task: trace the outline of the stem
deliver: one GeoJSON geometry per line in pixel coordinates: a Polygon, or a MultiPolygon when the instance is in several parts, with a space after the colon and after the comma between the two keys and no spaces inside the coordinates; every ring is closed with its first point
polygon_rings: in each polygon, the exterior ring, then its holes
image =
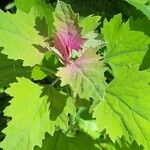
{"type": "Polygon", "coordinates": [[[51,86],[54,86],[60,79],[61,78],[56,78],[51,84],[51,86]]]}

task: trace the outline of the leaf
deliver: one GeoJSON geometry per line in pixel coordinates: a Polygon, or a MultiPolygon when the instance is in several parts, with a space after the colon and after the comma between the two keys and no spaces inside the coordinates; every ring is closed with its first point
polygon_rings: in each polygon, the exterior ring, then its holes
{"type": "Polygon", "coordinates": [[[107,47],[107,49],[104,57],[106,62],[111,66],[115,75],[119,74],[118,73],[124,66],[129,67],[136,64],[140,65],[148,49],[148,45],[150,42],[150,40],[148,36],[144,35],[144,33],[137,31],[130,31],[129,26],[129,22],[125,23],[122,23],[121,19],[121,15],[117,15],[109,22],[105,21],[104,24],[104,26],[102,30],[107,47]]]}
{"type": "Polygon", "coordinates": [[[22,77],[22,76],[30,78],[30,76],[31,68],[29,67],[23,67],[22,65],[22,61],[15,61],[11,59],[8,59],[6,55],[0,54],[0,87],[3,87],[7,86],[11,83],[15,82],[16,81],[16,77],[22,77]]]}
{"type": "Polygon", "coordinates": [[[18,79],[18,83],[14,83],[10,85],[12,86],[5,91],[14,98],[10,101],[11,105],[6,108],[4,112],[6,117],[7,116],[12,117],[12,120],[8,123],[8,127],[3,130],[3,133],[7,134],[6,135],[6,137],[2,143],[0,143],[0,147],[1,147],[5,150],[33,150],[34,145],[42,146],[42,140],[44,137],[46,132],[53,134],[54,130],[53,126],[50,124],[49,117],[49,103],[47,102],[48,98],[47,95],[42,96],[42,87],[39,86],[33,83],[29,80],[24,78],[16,78],[18,79]]]}
{"type": "Polygon", "coordinates": [[[92,48],[96,48],[97,47],[101,48],[105,46],[105,42],[101,39],[100,38],[98,35],[100,34],[93,32],[95,31],[92,31],[84,35],[84,38],[87,39],[83,45],[83,47],[82,45],[83,49],[86,49],[91,47],[92,48]]]}
{"type": "MultiPolygon", "coordinates": [[[[130,22],[130,28],[137,31],[141,31],[145,33],[145,34],[149,36],[149,41],[150,39],[150,32],[149,28],[150,24],[150,19],[149,21],[146,17],[144,18],[140,18],[136,20],[131,19],[130,22]]],[[[150,58],[150,45],[149,48],[144,57],[140,66],[140,70],[142,70],[149,69],[150,67],[150,60],[149,62],[150,58]]]]}
{"type": "Polygon", "coordinates": [[[78,125],[81,130],[92,137],[94,139],[98,139],[100,135],[100,133],[99,133],[97,128],[96,121],[94,120],[85,120],[81,118],[79,118],[78,121],[78,125]]]}
{"type": "Polygon", "coordinates": [[[61,150],[88,150],[86,149],[93,150],[98,150],[100,149],[95,146],[96,144],[97,143],[90,138],[86,136],[69,137],[65,136],[62,132],[56,132],[53,137],[47,134],[46,136],[46,140],[43,141],[43,147],[41,148],[37,147],[36,146],[34,150],[51,150],[53,149],[58,150],[62,149],[61,150]]]}
{"type": "Polygon", "coordinates": [[[57,91],[53,88],[51,86],[51,92],[49,93],[50,107],[50,116],[51,124],[53,124],[53,126],[59,127],[63,130],[66,131],[68,129],[68,125],[69,119],[68,114],[73,115],[71,116],[75,115],[76,111],[73,99],[70,97],[69,97],[63,93],[61,93],[57,91]]]}
{"type": "Polygon", "coordinates": [[[79,25],[82,29],[82,33],[81,31],[82,35],[84,35],[94,30],[98,27],[100,23],[99,22],[101,17],[99,16],[95,16],[91,15],[89,16],[84,18],[80,20],[79,25]]]}
{"type": "Polygon", "coordinates": [[[52,34],[52,32],[54,29],[53,21],[54,22],[53,16],[52,12],[53,14],[53,8],[50,4],[46,4],[45,0],[15,0],[15,3],[17,7],[18,8],[23,11],[29,13],[32,8],[35,7],[38,11],[40,15],[40,16],[45,18],[48,25],[48,35],[51,36],[52,34]]]}
{"type": "Polygon", "coordinates": [[[144,32],[144,33],[150,37],[150,32],[149,28],[150,24],[150,20],[149,20],[145,17],[146,18],[142,17],[144,18],[139,18],[135,20],[131,19],[129,21],[131,30],[140,31],[144,32]]]}
{"type": "Polygon", "coordinates": [[[18,12],[15,14],[5,13],[1,11],[0,12],[0,18],[1,22],[0,27],[0,35],[1,39],[0,42],[0,46],[4,47],[4,50],[1,52],[9,56],[7,57],[15,60],[20,59],[24,60],[24,63],[22,63],[26,66],[32,66],[40,63],[43,57],[43,53],[38,52],[41,50],[37,47],[40,47],[45,48],[44,38],[42,36],[38,35],[38,31],[34,28],[35,24],[35,17],[33,13],[27,14],[20,11],[16,11],[18,12]]]}
{"type": "Polygon", "coordinates": [[[75,93],[75,94],[79,94],[80,98],[84,98],[86,99],[93,98],[97,100],[99,100],[104,97],[105,81],[104,74],[104,70],[102,62],[98,61],[100,60],[100,58],[97,54],[96,56],[96,50],[91,48],[88,49],[84,51],[86,52],[79,58],[74,62],[72,64],[65,67],[59,68],[57,73],[56,75],[61,78],[61,86],[63,86],[67,84],[69,84],[75,93]]]}
{"type": "Polygon", "coordinates": [[[96,118],[99,131],[106,129],[106,130],[110,137],[113,141],[117,140],[120,137],[124,136],[127,141],[131,142],[132,140],[136,140],[138,144],[142,144],[145,148],[147,150],[150,148],[150,106],[148,105],[150,96],[150,72],[144,71],[138,71],[138,67],[136,66],[137,67],[133,67],[130,69],[122,69],[121,73],[111,82],[109,86],[106,90],[105,98],[99,104],[96,108],[93,116],[96,118]]]}
{"type": "MultiPolygon", "coordinates": [[[[134,6],[138,9],[144,13],[142,14],[145,14],[150,20],[150,5],[145,5],[146,2],[145,1],[135,0],[126,0],[127,2],[134,6]]],[[[147,0],[147,2],[148,2],[148,1],[147,0]]]]}
{"type": "Polygon", "coordinates": [[[46,52],[43,59],[41,64],[34,67],[32,71],[32,78],[35,80],[40,80],[46,77],[47,76],[54,76],[54,75],[57,71],[58,66],[61,66],[60,61],[59,63],[58,56],[57,58],[55,54],[50,51],[46,52]]]}
{"type": "Polygon", "coordinates": [[[74,50],[79,51],[81,47],[84,42],[84,40],[81,35],[81,30],[79,26],[79,19],[78,14],[76,14],[72,11],[71,6],[64,3],[60,1],[58,1],[57,5],[54,12],[54,24],[56,28],[56,32],[53,37],[54,44],[55,48],[59,51],[62,57],[65,61],[68,61],[71,55],[72,50],[74,50]]]}

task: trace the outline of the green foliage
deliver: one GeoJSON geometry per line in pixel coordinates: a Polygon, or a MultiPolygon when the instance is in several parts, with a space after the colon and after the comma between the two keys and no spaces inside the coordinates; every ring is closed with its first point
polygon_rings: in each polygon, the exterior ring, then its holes
{"type": "Polygon", "coordinates": [[[22,62],[18,60],[19,61],[15,61],[11,59],[8,59],[6,55],[2,54],[0,54],[0,87],[6,87],[11,83],[15,82],[16,81],[16,77],[24,77],[22,76],[30,78],[31,70],[31,68],[29,67],[24,67],[22,66],[22,62]]]}
{"type": "Polygon", "coordinates": [[[20,59],[21,59],[24,61],[24,65],[28,66],[28,65],[32,66],[36,64],[40,63],[43,57],[43,53],[39,52],[38,46],[45,48],[46,44],[44,42],[44,38],[38,34],[38,31],[33,27],[36,26],[35,21],[36,18],[33,12],[30,12],[30,14],[27,14],[22,12],[18,10],[16,14],[14,15],[0,11],[0,17],[1,21],[0,28],[0,33],[1,37],[5,37],[6,38],[1,38],[0,43],[1,47],[5,47],[4,48],[1,52],[9,56],[7,57],[15,60],[20,59]]]}
{"type": "Polygon", "coordinates": [[[92,141],[92,139],[86,136],[69,137],[65,136],[62,132],[56,132],[53,137],[49,135],[46,135],[46,139],[43,143],[43,147],[41,148],[36,148],[33,150],[45,150],[50,149],[61,150],[59,149],[64,150],[72,150],[70,149],[77,150],[82,150],[80,149],[85,150],[89,149],[92,150],[97,150],[99,149],[95,147],[96,142],[92,141]]]}
{"type": "Polygon", "coordinates": [[[141,0],[143,1],[139,0],[126,0],[126,1],[134,6],[138,9],[141,10],[150,20],[150,4],[146,5],[146,3],[149,3],[149,0],[141,0]]]}
{"type": "Polygon", "coordinates": [[[7,135],[5,139],[0,145],[3,149],[12,150],[16,150],[20,149],[25,150],[32,150],[35,144],[41,146],[42,142],[43,137],[44,139],[45,132],[48,132],[52,134],[54,130],[51,125],[49,121],[49,104],[47,101],[48,97],[49,96],[45,95],[42,96],[42,90],[43,88],[33,83],[29,80],[24,78],[18,78],[18,82],[16,83],[11,84],[11,87],[6,90],[6,93],[13,97],[11,101],[11,105],[6,108],[4,112],[6,116],[12,117],[12,120],[8,123],[8,127],[2,131],[7,135]],[[11,140],[14,139],[16,140],[11,140]]]}
{"type": "Polygon", "coordinates": [[[114,72],[115,75],[125,66],[129,67],[136,64],[140,65],[148,49],[148,44],[150,44],[150,39],[149,37],[144,35],[144,33],[135,31],[131,31],[129,27],[129,22],[125,23],[122,23],[121,16],[122,15],[116,15],[110,22],[106,21],[105,20],[104,25],[102,31],[105,40],[106,41],[107,49],[104,56],[105,60],[105,62],[109,64],[112,68],[114,72]]]}
{"type": "MultiPolygon", "coordinates": [[[[150,150],[150,42],[150,0],[92,0],[88,1],[74,0],[70,1],[66,0],[69,4],[59,1],[39,0],[15,0],[16,7],[10,8],[10,12],[5,12],[0,10],[0,107],[0,149],[7,150],[102,150],[150,150]],[[75,14],[71,6],[73,7],[76,12],[75,14]]],[[[0,7],[2,6],[0,1],[0,7]]]]}
{"type": "Polygon", "coordinates": [[[41,63],[41,64],[35,66],[32,71],[32,78],[35,80],[39,80],[43,79],[47,76],[55,76],[53,75],[57,72],[57,68],[62,65],[60,63],[60,61],[59,63],[58,57],[55,56],[54,53],[50,52],[52,51],[47,51],[49,52],[46,52],[44,57],[41,63]]]}
{"type": "Polygon", "coordinates": [[[30,11],[33,7],[37,9],[39,13],[42,18],[44,17],[45,18],[48,25],[48,33],[47,33],[50,37],[54,28],[53,23],[53,14],[52,16],[53,11],[53,7],[51,5],[45,4],[47,3],[43,0],[24,0],[26,1],[19,0],[15,0],[15,3],[17,7],[18,8],[23,11],[27,13],[31,12],[30,11]]]}
{"type": "Polygon", "coordinates": [[[133,67],[130,69],[122,69],[122,70],[116,78],[111,82],[109,86],[106,90],[105,99],[101,101],[94,111],[94,117],[96,117],[98,127],[100,131],[106,129],[107,132],[110,136],[113,141],[114,141],[118,138],[124,136],[129,142],[130,138],[134,140],[135,140],[139,143],[137,144],[143,144],[146,150],[150,148],[150,113],[149,109],[150,109],[148,104],[150,95],[150,87],[149,83],[150,79],[150,73],[146,71],[139,72],[137,67],[133,67]]]}
{"type": "Polygon", "coordinates": [[[85,18],[81,19],[80,23],[80,27],[82,27],[82,35],[84,35],[92,31],[93,30],[94,30],[99,26],[100,16],[93,16],[91,15],[85,18]]]}

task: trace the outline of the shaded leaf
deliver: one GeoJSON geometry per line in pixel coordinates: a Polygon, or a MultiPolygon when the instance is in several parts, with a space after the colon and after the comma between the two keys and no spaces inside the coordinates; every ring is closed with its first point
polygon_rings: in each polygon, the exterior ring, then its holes
{"type": "Polygon", "coordinates": [[[96,148],[96,142],[94,141],[90,138],[86,136],[69,137],[65,136],[62,132],[56,132],[53,137],[48,135],[47,133],[46,138],[47,139],[43,141],[43,147],[41,148],[35,147],[35,149],[33,150],[49,150],[47,149],[52,150],[50,149],[61,150],[59,149],[64,150],[82,150],[80,149],[85,150],[89,149],[92,150],[99,150],[99,148],[96,148]]]}

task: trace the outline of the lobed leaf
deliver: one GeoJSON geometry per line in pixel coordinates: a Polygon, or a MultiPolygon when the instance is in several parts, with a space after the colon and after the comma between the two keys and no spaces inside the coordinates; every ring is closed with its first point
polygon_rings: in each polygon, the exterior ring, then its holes
{"type": "Polygon", "coordinates": [[[100,58],[97,54],[96,56],[96,50],[91,48],[90,48],[86,50],[85,50],[84,54],[74,62],[72,64],[65,67],[59,68],[57,73],[56,75],[61,78],[61,86],[68,84],[71,86],[72,90],[82,98],[89,99],[89,98],[93,98],[97,100],[103,99],[105,87],[105,85],[104,70],[102,62],[98,61],[100,60],[100,58]]]}
{"type": "Polygon", "coordinates": [[[148,50],[148,45],[150,42],[150,38],[143,33],[144,32],[136,31],[131,31],[129,27],[129,22],[125,23],[122,23],[121,16],[121,15],[117,15],[109,22],[105,21],[104,24],[104,26],[102,30],[107,47],[107,49],[104,57],[106,62],[111,66],[115,75],[115,77],[118,73],[124,66],[129,67],[136,64],[140,65],[141,64],[144,57],[144,56],[148,50]]]}
{"type": "Polygon", "coordinates": [[[7,134],[6,135],[6,137],[3,142],[0,143],[0,147],[4,150],[16,150],[20,149],[25,150],[32,150],[35,145],[41,146],[42,144],[42,139],[44,138],[46,131],[53,135],[54,129],[54,127],[50,124],[49,117],[49,109],[48,96],[46,95],[42,96],[42,87],[39,86],[33,83],[29,80],[24,78],[18,78],[18,83],[14,83],[10,85],[12,86],[6,90],[6,93],[13,97],[14,98],[10,101],[11,105],[6,108],[4,112],[6,117],[7,116],[12,117],[12,120],[8,123],[8,127],[3,130],[3,133],[7,134]]]}
{"type": "Polygon", "coordinates": [[[35,16],[32,11],[30,14],[22,13],[24,12],[19,11],[18,10],[16,14],[3,13],[5,12],[0,11],[0,18],[1,22],[0,27],[0,34],[1,38],[0,42],[0,46],[5,48],[1,52],[9,56],[7,57],[16,60],[21,59],[25,62],[23,64],[26,66],[32,66],[40,63],[43,57],[43,53],[42,53],[38,51],[42,50],[37,47],[42,47],[43,50],[46,46],[45,41],[44,43],[44,38],[38,34],[38,31],[33,27],[36,25],[35,22],[35,16]]]}
{"type": "Polygon", "coordinates": [[[54,29],[53,21],[54,22],[53,16],[52,12],[53,14],[53,7],[49,4],[50,5],[46,4],[45,0],[15,0],[15,3],[18,9],[27,13],[31,12],[30,11],[33,7],[37,9],[39,13],[42,18],[44,17],[45,18],[48,25],[48,30],[47,35],[51,36],[54,29]]]}
{"type": "Polygon", "coordinates": [[[96,108],[94,112],[94,117],[96,118],[99,131],[106,129],[107,132],[113,141],[117,140],[120,137],[124,136],[126,140],[130,141],[135,140],[136,140],[138,144],[142,144],[145,148],[147,150],[150,148],[150,105],[149,107],[150,87],[149,83],[150,81],[150,73],[146,71],[138,71],[138,67],[136,66],[137,67],[133,67],[130,69],[122,69],[121,73],[119,73],[117,77],[111,82],[109,86],[106,90],[105,98],[99,104],[96,108]]]}
{"type": "Polygon", "coordinates": [[[56,32],[53,37],[54,43],[55,48],[59,51],[62,57],[65,61],[68,61],[71,55],[72,50],[74,50],[79,51],[81,47],[84,42],[84,40],[81,35],[81,30],[79,26],[79,18],[78,14],[76,14],[72,11],[71,6],[64,3],[60,1],[58,1],[54,13],[54,24],[56,28],[56,32]]]}

